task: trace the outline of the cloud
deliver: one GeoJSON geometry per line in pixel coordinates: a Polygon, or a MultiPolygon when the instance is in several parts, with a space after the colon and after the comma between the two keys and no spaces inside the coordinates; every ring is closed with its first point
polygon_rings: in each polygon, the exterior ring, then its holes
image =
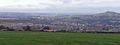
{"type": "Polygon", "coordinates": [[[51,10],[55,11],[53,10],[58,11],[58,10],[61,11],[79,11],[85,9],[85,10],[88,9],[89,10],[94,9],[98,10],[97,9],[99,10],[103,8],[111,8],[111,9],[115,8],[119,8],[120,7],[119,3],[120,5],[120,0],[0,0],[0,9],[36,9],[43,10],[47,10],[51,11],[51,10]]]}

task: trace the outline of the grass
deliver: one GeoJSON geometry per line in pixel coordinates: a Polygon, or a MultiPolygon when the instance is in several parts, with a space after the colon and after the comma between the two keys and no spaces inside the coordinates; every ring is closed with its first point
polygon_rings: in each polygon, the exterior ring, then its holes
{"type": "Polygon", "coordinates": [[[0,45],[120,45],[120,34],[106,34],[98,33],[100,34],[94,33],[61,33],[55,32],[57,33],[49,32],[0,32],[0,45]]]}

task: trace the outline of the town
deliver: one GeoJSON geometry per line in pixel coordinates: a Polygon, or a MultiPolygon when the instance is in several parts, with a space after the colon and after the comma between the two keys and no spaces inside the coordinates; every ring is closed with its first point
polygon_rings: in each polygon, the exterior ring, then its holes
{"type": "MultiPolygon", "coordinates": [[[[6,16],[0,16],[0,30],[3,31],[36,31],[41,32],[39,31],[48,32],[120,32],[120,13],[113,12],[111,11],[106,11],[108,12],[101,13],[90,15],[59,15],[49,16],[45,16],[37,14],[37,16],[32,16],[34,15],[30,16],[32,15],[26,16],[17,16],[12,17],[6,16]]],[[[24,14],[19,13],[19,15],[21,14],[22,15],[24,14]]],[[[2,15],[1,13],[0,15],[2,15]]],[[[5,13],[4,15],[6,15],[5,13]]]]}

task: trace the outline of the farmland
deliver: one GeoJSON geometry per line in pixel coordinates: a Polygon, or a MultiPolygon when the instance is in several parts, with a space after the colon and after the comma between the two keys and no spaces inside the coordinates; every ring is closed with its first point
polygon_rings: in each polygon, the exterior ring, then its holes
{"type": "Polygon", "coordinates": [[[120,45],[120,34],[113,34],[109,33],[105,34],[106,33],[102,34],[104,33],[70,33],[56,32],[8,32],[10,31],[6,32],[2,31],[1,33],[0,31],[0,45],[120,45]]]}

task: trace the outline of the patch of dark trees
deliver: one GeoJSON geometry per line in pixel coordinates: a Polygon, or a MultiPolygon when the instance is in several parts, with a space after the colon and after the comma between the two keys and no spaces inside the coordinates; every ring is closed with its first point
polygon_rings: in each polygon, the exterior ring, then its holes
{"type": "MultiPolygon", "coordinates": [[[[28,25],[27,26],[23,26],[22,29],[24,30],[20,30],[18,30],[13,28],[4,26],[5,25],[0,25],[0,31],[17,31],[15,30],[20,31],[21,31],[25,30],[23,31],[36,31],[32,29],[31,30],[32,27],[28,25]]],[[[36,32],[48,32],[44,30],[50,30],[50,27],[48,26],[44,26],[41,30],[37,30],[36,32]]],[[[68,32],[65,30],[61,30],[59,31],[54,31],[57,32],[68,32]]]]}
{"type": "MultiPolygon", "coordinates": [[[[16,29],[8,27],[3,26],[5,25],[0,25],[0,31],[16,31],[16,29]]],[[[22,27],[24,31],[31,31],[31,27],[29,26],[24,26],[22,27]]],[[[23,30],[19,30],[17,31],[21,31],[23,30]]]]}
{"type": "MultiPolygon", "coordinates": [[[[5,25],[0,25],[0,31],[16,31],[16,29],[8,27],[3,26],[5,25]]],[[[81,31],[81,33],[120,33],[120,32],[106,32],[94,31],[81,31]]],[[[24,31],[34,31],[30,28],[32,27],[28,25],[26,26],[24,26],[22,27],[24,31]]],[[[43,30],[50,30],[50,27],[49,26],[45,26],[44,28],[43,26],[43,29],[36,32],[48,32],[43,30]]],[[[72,31],[60,30],[58,31],[54,31],[57,32],[72,32],[72,31]]],[[[17,31],[21,31],[23,30],[19,30],[17,31]]],[[[107,30],[109,29],[104,28],[107,30]]]]}

